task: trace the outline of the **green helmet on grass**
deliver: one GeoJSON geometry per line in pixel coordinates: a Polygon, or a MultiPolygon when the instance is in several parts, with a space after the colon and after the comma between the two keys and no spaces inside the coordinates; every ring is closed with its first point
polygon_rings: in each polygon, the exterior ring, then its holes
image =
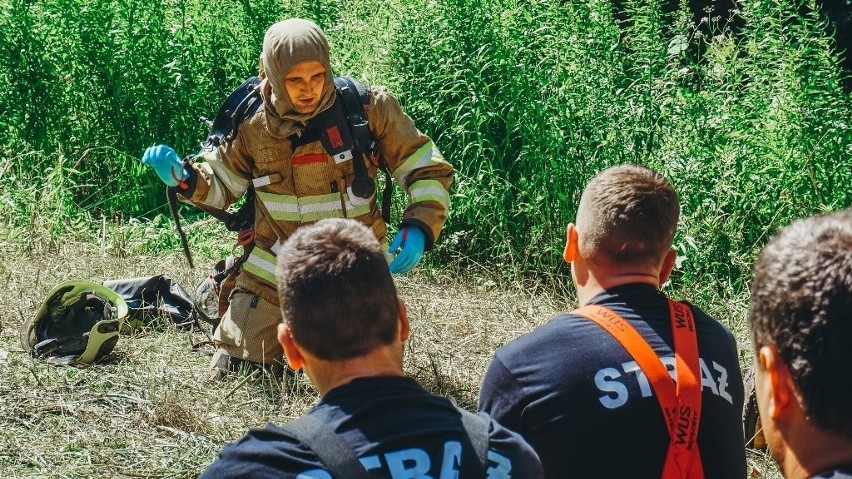
{"type": "Polygon", "coordinates": [[[52,289],[34,317],[24,325],[21,334],[21,341],[23,348],[34,357],[47,357],[48,361],[56,364],[91,363],[110,353],[113,349],[118,339],[119,330],[128,312],[127,303],[116,293],[103,285],[83,280],[71,280],[60,283],[52,289]]]}

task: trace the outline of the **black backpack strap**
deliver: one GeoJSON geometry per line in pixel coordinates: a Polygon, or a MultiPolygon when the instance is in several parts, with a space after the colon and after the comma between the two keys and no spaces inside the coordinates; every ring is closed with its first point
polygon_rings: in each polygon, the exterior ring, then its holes
{"type": "Polygon", "coordinates": [[[463,426],[474,449],[483,472],[485,478],[488,466],[488,456],[490,418],[484,413],[472,413],[456,406],[461,414],[463,426]]]}
{"type": "Polygon", "coordinates": [[[370,92],[368,86],[361,83],[348,76],[335,77],[335,86],[343,98],[345,109],[349,118],[356,146],[361,149],[362,153],[370,157],[376,154],[378,147],[378,142],[369,128],[368,119],[364,110],[364,105],[370,103],[370,92]]]}
{"type": "MultiPolygon", "coordinates": [[[[333,475],[335,479],[369,479],[369,475],[354,453],[327,424],[309,415],[305,415],[287,424],[284,429],[291,433],[305,446],[315,453],[323,464],[333,475]]],[[[483,472],[482,478],[486,476],[488,465],[488,453],[490,418],[484,413],[472,413],[456,406],[461,416],[463,426],[476,455],[483,472]]]]}
{"type": "Polygon", "coordinates": [[[233,140],[241,123],[254,114],[263,103],[259,87],[261,79],[253,75],[231,93],[221,106],[217,115],[210,126],[211,130],[202,147],[202,151],[209,151],[229,141],[233,140]]]}
{"type": "Polygon", "coordinates": [[[374,194],[376,189],[374,180],[369,177],[366,166],[363,159],[372,149],[371,141],[373,136],[369,129],[368,121],[364,113],[362,96],[353,79],[346,77],[335,77],[334,81],[338,94],[342,99],[343,110],[347,120],[347,125],[354,142],[352,150],[353,158],[354,178],[351,186],[353,194],[362,198],[368,198],[374,194]]]}
{"type": "Polygon", "coordinates": [[[344,100],[344,104],[352,120],[350,122],[357,147],[373,161],[376,162],[385,175],[384,187],[382,197],[381,213],[385,223],[389,223],[393,186],[390,172],[380,155],[379,144],[369,127],[368,121],[363,106],[370,103],[370,92],[368,86],[355,80],[351,76],[335,77],[335,84],[344,100]]]}
{"type": "Polygon", "coordinates": [[[284,429],[294,435],[301,443],[312,451],[332,474],[335,479],[370,479],[370,475],[357,458],[351,448],[346,445],[328,425],[310,415],[305,415],[285,425],[284,429]]]}

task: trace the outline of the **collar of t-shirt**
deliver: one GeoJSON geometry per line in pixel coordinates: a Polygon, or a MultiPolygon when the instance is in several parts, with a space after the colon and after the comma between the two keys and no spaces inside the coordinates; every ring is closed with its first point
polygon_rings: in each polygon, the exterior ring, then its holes
{"type": "Polygon", "coordinates": [[[841,466],[833,470],[824,472],[817,475],[811,476],[812,479],[845,479],[852,478],[852,464],[841,466]]]}
{"type": "Polygon", "coordinates": [[[325,394],[321,403],[333,403],[344,398],[349,399],[353,397],[358,396],[374,394],[381,395],[390,388],[397,390],[423,391],[423,389],[414,379],[404,376],[371,376],[356,378],[349,382],[334,388],[325,394]]]}
{"type": "Polygon", "coordinates": [[[651,284],[643,283],[631,283],[613,287],[605,290],[595,295],[587,304],[597,304],[601,305],[611,303],[615,300],[622,302],[631,298],[646,300],[650,298],[658,298],[665,299],[665,295],[657,288],[651,284]]]}

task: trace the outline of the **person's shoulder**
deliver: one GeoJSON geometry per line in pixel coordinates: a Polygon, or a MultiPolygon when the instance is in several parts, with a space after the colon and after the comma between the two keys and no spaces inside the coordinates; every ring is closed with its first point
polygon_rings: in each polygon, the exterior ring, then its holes
{"type": "Polygon", "coordinates": [[[375,85],[349,76],[350,79],[354,80],[359,87],[366,89],[369,99],[370,100],[363,105],[368,111],[376,108],[385,108],[389,105],[399,104],[399,100],[394,95],[385,85],[375,85]]]}
{"type": "Polygon", "coordinates": [[[367,88],[370,98],[369,104],[366,106],[373,107],[382,107],[391,102],[399,103],[397,99],[386,86],[367,84],[367,88]]]}
{"type": "Polygon", "coordinates": [[[838,468],[831,471],[827,471],[811,477],[811,479],[852,479],[852,463],[850,465],[843,467],[838,468]]]}
{"type": "Polygon", "coordinates": [[[709,331],[714,331],[730,339],[734,339],[733,333],[731,331],[724,323],[715,318],[695,304],[688,301],[681,301],[688,305],[693,313],[696,325],[700,332],[709,331]]]}
{"type": "Polygon", "coordinates": [[[223,449],[223,455],[227,454],[235,456],[249,455],[259,453],[264,454],[273,451],[285,453],[288,449],[300,445],[298,439],[284,428],[275,425],[271,423],[267,423],[264,427],[252,428],[243,436],[223,449]]]}
{"type": "Polygon", "coordinates": [[[564,351],[576,349],[585,349],[584,343],[588,343],[590,335],[598,334],[592,324],[583,318],[567,313],[561,313],[529,331],[497,348],[495,358],[504,364],[505,368],[512,369],[520,365],[527,364],[531,361],[550,361],[546,358],[553,358],[554,351],[564,351]]]}
{"type": "Polygon", "coordinates": [[[540,460],[536,452],[519,433],[507,429],[492,417],[488,416],[490,421],[489,428],[489,461],[504,469],[508,477],[516,477],[533,478],[542,477],[542,472],[540,460]]]}
{"type": "Polygon", "coordinates": [[[291,434],[285,429],[269,423],[263,427],[250,429],[246,434],[236,441],[225,446],[220,452],[218,457],[203,474],[200,478],[239,477],[264,477],[270,474],[298,470],[315,465],[313,454],[307,449],[291,434]]]}
{"type": "Polygon", "coordinates": [[[539,347],[542,343],[559,342],[582,333],[577,327],[588,322],[585,318],[569,313],[559,313],[550,319],[535,327],[533,329],[510,341],[499,349],[504,350],[523,349],[533,347],[539,347]]]}

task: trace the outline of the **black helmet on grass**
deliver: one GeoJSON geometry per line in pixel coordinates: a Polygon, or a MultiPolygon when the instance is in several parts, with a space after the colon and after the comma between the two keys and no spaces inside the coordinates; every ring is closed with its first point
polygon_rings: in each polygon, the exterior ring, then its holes
{"type": "Polygon", "coordinates": [[[119,330],[128,311],[127,303],[115,292],[99,284],[83,280],[71,280],[59,284],[52,289],[34,317],[24,325],[21,334],[21,341],[23,348],[34,357],[45,357],[51,362],[59,364],[69,364],[78,363],[89,364],[103,357],[112,351],[118,339],[119,330]]]}

